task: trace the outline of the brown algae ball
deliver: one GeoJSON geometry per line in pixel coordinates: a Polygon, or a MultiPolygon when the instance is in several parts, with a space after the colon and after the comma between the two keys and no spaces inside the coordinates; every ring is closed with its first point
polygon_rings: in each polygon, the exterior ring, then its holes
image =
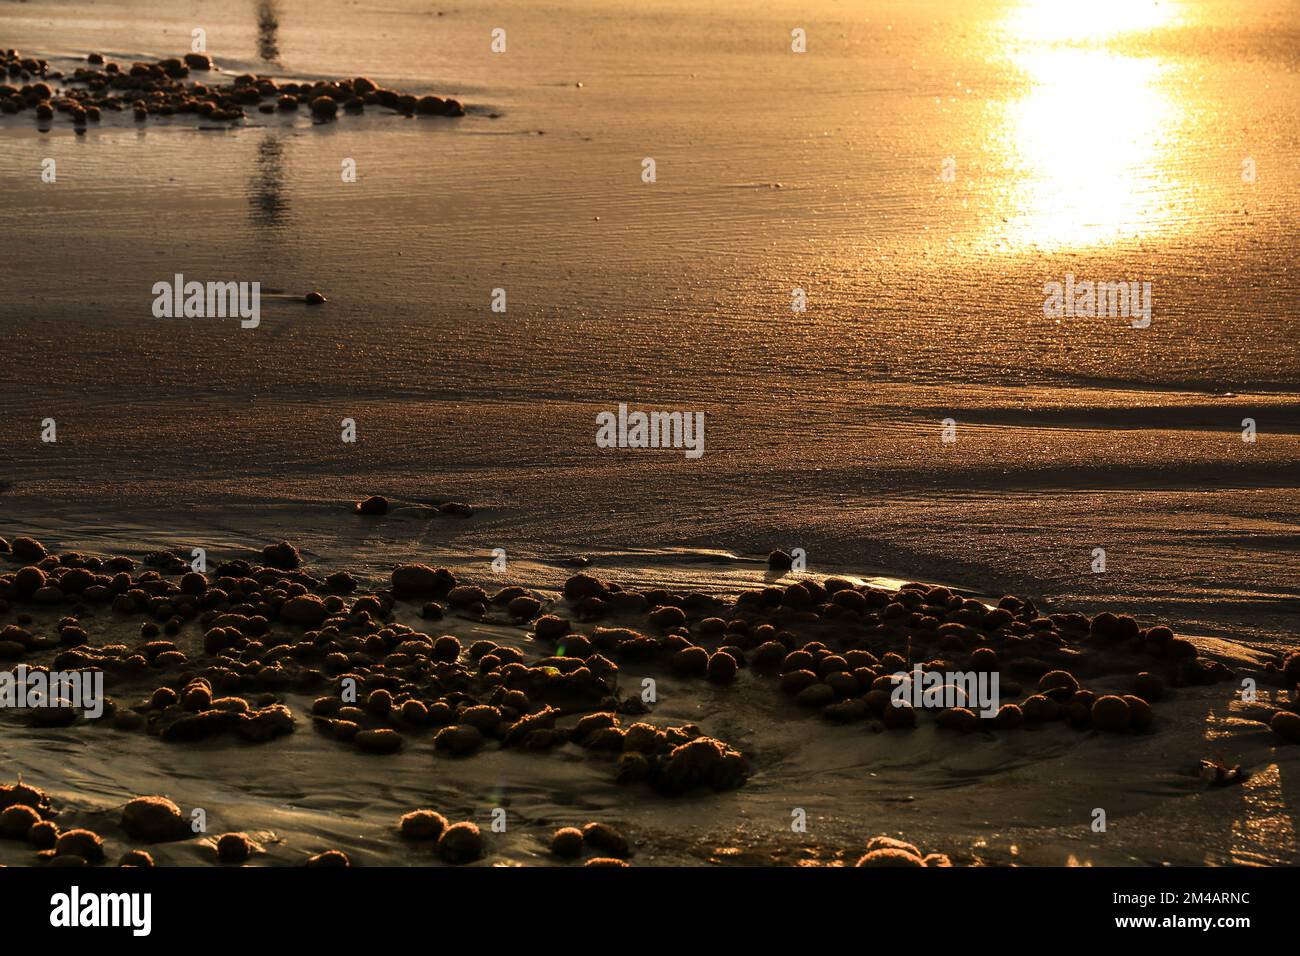
{"type": "Polygon", "coordinates": [[[556,831],[551,839],[550,848],[551,853],[557,856],[565,858],[576,858],[582,854],[584,847],[584,832],[574,827],[565,827],[556,831]]]}
{"type": "Polygon", "coordinates": [[[73,855],[78,856],[89,862],[97,862],[103,858],[103,841],[97,834],[85,829],[76,829],[62,832],[56,841],[55,850],[55,855],[73,855]]]}
{"type": "Polygon", "coordinates": [[[255,849],[255,843],[244,833],[235,832],[221,835],[216,841],[216,851],[218,859],[221,863],[238,864],[245,862],[251,857],[255,849]]]}
{"type": "Polygon", "coordinates": [[[401,817],[399,823],[399,830],[401,837],[408,840],[417,841],[437,840],[449,826],[447,819],[441,814],[429,809],[422,809],[409,812],[401,817]]]}
{"type": "Polygon", "coordinates": [[[607,824],[596,822],[591,822],[582,827],[582,836],[587,846],[608,856],[623,857],[629,855],[630,851],[626,838],[617,830],[607,824]]]}
{"type": "Polygon", "coordinates": [[[437,848],[439,854],[444,861],[455,864],[467,863],[480,858],[483,854],[483,839],[479,828],[476,824],[467,821],[453,824],[444,831],[438,841],[437,848]]]}
{"type": "Polygon", "coordinates": [[[1123,698],[1113,695],[1107,695],[1098,698],[1093,704],[1091,714],[1094,727],[1111,732],[1121,732],[1129,729],[1130,717],[1130,709],[1128,704],[1123,698]]]}
{"type": "Polygon", "coordinates": [[[32,828],[41,822],[40,814],[34,808],[21,804],[10,806],[0,813],[0,836],[13,839],[27,839],[32,828]]]}
{"type": "Polygon", "coordinates": [[[157,842],[176,839],[186,835],[188,831],[181,809],[172,801],[162,796],[147,796],[133,799],[124,807],[121,822],[123,828],[132,838],[149,842],[157,842]]]}

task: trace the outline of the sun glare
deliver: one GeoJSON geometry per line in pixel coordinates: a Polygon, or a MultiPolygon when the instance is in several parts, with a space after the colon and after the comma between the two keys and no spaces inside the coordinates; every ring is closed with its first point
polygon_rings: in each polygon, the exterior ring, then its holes
{"type": "Polygon", "coordinates": [[[1010,17],[1006,29],[1016,44],[1007,54],[1030,85],[1026,95],[1009,103],[994,146],[1007,157],[1010,186],[998,234],[1013,248],[1051,248],[1102,243],[1149,233],[1167,223],[1167,176],[1171,131],[1180,120],[1180,110],[1168,87],[1169,64],[1156,57],[1126,55],[1113,49],[1120,34],[1158,28],[1173,21],[1167,4],[1096,2],[1088,4],[1087,16],[1062,17],[1062,3],[1050,0],[1020,7],[1010,17]]]}
{"type": "Polygon", "coordinates": [[[1179,4],[1170,0],[1027,0],[1009,13],[1006,26],[1010,33],[1027,41],[1041,43],[1080,43],[1111,40],[1122,36],[1171,26],[1180,17],[1179,4]]]}

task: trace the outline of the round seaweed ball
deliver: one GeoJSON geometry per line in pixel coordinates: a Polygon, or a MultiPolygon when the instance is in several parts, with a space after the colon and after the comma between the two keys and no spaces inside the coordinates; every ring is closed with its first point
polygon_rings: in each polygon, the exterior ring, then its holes
{"type": "Polygon", "coordinates": [[[1128,703],[1121,697],[1113,695],[1109,695],[1098,698],[1092,705],[1092,724],[1099,729],[1114,732],[1121,732],[1129,729],[1130,717],[1130,709],[1128,703]]]}
{"type": "Polygon", "coordinates": [[[448,827],[448,820],[441,814],[428,809],[421,809],[406,814],[399,820],[399,828],[401,836],[405,839],[417,841],[432,840],[438,839],[448,827]]]}
{"type": "Polygon", "coordinates": [[[584,832],[574,827],[565,827],[556,831],[551,839],[550,850],[554,855],[566,858],[576,858],[582,854],[584,846],[584,832]]]}
{"type": "Polygon", "coordinates": [[[483,839],[479,827],[472,822],[460,822],[448,827],[439,838],[437,847],[439,855],[447,862],[455,864],[467,863],[480,858],[483,854],[483,839]]]}

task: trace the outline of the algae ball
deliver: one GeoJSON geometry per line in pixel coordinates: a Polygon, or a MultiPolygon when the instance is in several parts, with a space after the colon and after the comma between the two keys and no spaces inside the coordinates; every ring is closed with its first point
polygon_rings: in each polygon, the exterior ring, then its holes
{"type": "Polygon", "coordinates": [[[917,846],[900,839],[883,835],[878,835],[869,840],[865,848],[868,853],[880,849],[894,849],[903,851],[921,859],[922,855],[917,846]]]}
{"type": "Polygon", "coordinates": [[[73,855],[78,856],[90,862],[99,861],[103,856],[103,841],[97,834],[85,829],[76,829],[67,831],[59,835],[55,847],[55,855],[73,855]]]}
{"type": "Polygon", "coordinates": [[[1063,670],[1054,670],[1046,673],[1040,678],[1038,686],[1040,691],[1044,692],[1054,688],[1066,688],[1072,694],[1079,689],[1078,681],[1072,674],[1063,670]]]}
{"type": "Polygon", "coordinates": [[[226,833],[219,837],[216,844],[216,850],[219,861],[223,863],[243,863],[250,858],[254,850],[254,845],[250,838],[244,833],[226,833]]]}
{"type": "Polygon", "coordinates": [[[21,804],[7,807],[0,815],[0,836],[17,839],[27,839],[30,830],[42,821],[39,814],[34,808],[21,804]]]}
{"type": "Polygon", "coordinates": [[[1165,681],[1160,676],[1147,672],[1140,672],[1134,682],[1134,694],[1148,702],[1157,702],[1163,698],[1165,690],[1165,681]]]}
{"type": "Polygon", "coordinates": [[[716,683],[731,683],[735,678],[738,668],[735,658],[730,654],[720,651],[710,656],[708,660],[707,673],[708,679],[716,683]]]}
{"type": "Polygon", "coordinates": [[[133,799],[124,807],[121,821],[123,829],[134,839],[155,842],[179,838],[185,834],[187,829],[181,810],[174,802],[162,796],[150,796],[133,799]]]}
{"type": "Polygon", "coordinates": [[[883,708],[882,719],[886,729],[907,729],[916,727],[916,716],[915,711],[910,704],[904,703],[900,706],[891,701],[883,708]]]}
{"type": "Polygon", "coordinates": [[[42,821],[33,825],[27,834],[28,841],[38,849],[52,849],[56,844],[59,833],[57,825],[51,821],[42,821]]]}
{"type": "Polygon", "coordinates": [[[881,848],[869,852],[860,858],[855,865],[859,867],[925,867],[924,860],[918,855],[913,854],[901,849],[891,848],[881,848]]]}
{"type": "Polygon", "coordinates": [[[566,827],[558,830],[554,833],[550,845],[550,850],[554,855],[566,858],[576,858],[582,854],[584,846],[584,832],[574,827],[566,827]]]}
{"type": "Polygon", "coordinates": [[[1300,743],[1300,715],[1289,711],[1279,710],[1273,716],[1270,722],[1271,729],[1284,740],[1290,743],[1300,743]]]}
{"type": "Polygon", "coordinates": [[[438,839],[449,825],[447,819],[441,814],[428,809],[421,809],[406,814],[400,819],[399,826],[400,834],[405,839],[418,841],[438,839]]]}
{"type": "Polygon", "coordinates": [[[1132,730],[1142,732],[1149,729],[1153,721],[1153,711],[1147,701],[1135,695],[1126,695],[1122,698],[1129,708],[1129,725],[1132,730]]]}
{"type": "Polygon", "coordinates": [[[455,864],[470,862],[483,856],[483,840],[479,827],[471,822],[461,822],[450,826],[442,834],[438,841],[437,847],[439,855],[447,862],[455,864]]]}
{"type": "Polygon", "coordinates": [[[655,607],[648,615],[650,622],[657,627],[665,629],[672,627],[686,626],[686,615],[680,608],[669,605],[655,607]]]}
{"type": "Polygon", "coordinates": [[[1130,720],[1130,708],[1123,698],[1113,695],[1107,695],[1098,698],[1093,704],[1091,713],[1093,725],[1099,729],[1114,732],[1121,732],[1128,729],[1130,720]]]}
{"type": "Polygon", "coordinates": [[[627,840],[618,830],[606,824],[592,821],[583,827],[582,834],[585,843],[594,850],[599,851],[608,856],[623,857],[630,853],[627,840]]]}
{"type": "Polygon", "coordinates": [[[1022,726],[1024,722],[1024,714],[1020,707],[1014,704],[1004,704],[999,709],[994,719],[994,727],[1006,729],[1013,729],[1022,726]]]}
{"type": "Polygon", "coordinates": [[[349,857],[343,851],[329,850],[309,857],[303,864],[308,867],[347,867],[351,865],[349,857]]]}
{"type": "Polygon", "coordinates": [[[690,646],[677,651],[671,659],[672,668],[679,673],[687,675],[702,675],[706,673],[709,667],[709,654],[704,648],[696,646],[690,646]]]}
{"type": "Polygon", "coordinates": [[[464,756],[472,753],[480,747],[483,741],[482,735],[478,728],[470,724],[459,724],[444,728],[438,732],[434,739],[435,748],[440,751],[445,751],[457,756],[464,756]]]}

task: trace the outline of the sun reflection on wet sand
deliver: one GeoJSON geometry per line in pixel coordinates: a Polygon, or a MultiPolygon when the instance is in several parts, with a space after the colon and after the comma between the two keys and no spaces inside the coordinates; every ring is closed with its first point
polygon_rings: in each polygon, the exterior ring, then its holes
{"type": "Polygon", "coordinates": [[[1084,43],[1114,39],[1123,35],[1169,27],[1181,22],[1185,14],[1182,4],[1174,0],[1027,0],[1010,11],[1007,18],[1008,28],[1015,34],[1037,42],[1069,42],[1084,43]]]}
{"type": "MultiPolygon", "coordinates": [[[[1270,761],[1264,768],[1252,771],[1240,786],[1239,814],[1231,818],[1231,863],[1235,865],[1274,865],[1294,859],[1300,850],[1290,804],[1283,782],[1281,765],[1270,761]]],[[[1226,712],[1219,713],[1212,709],[1208,715],[1205,727],[1205,739],[1210,753],[1218,756],[1242,730],[1242,720],[1251,721],[1252,706],[1234,699],[1226,712]]],[[[1280,692],[1261,691],[1259,706],[1280,707],[1286,704],[1280,692]]],[[[1205,865],[1217,865],[1224,862],[1214,851],[1207,851],[1204,861],[1205,865]]]]}
{"type": "Polygon", "coordinates": [[[1093,245],[1155,233],[1173,226],[1170,174],[1178,129],[1186,122],[1170,88],[1173,66],[1162,59],[1120,52],[1121,38],[1170,27],[1180,19],[1174,4],[1104,2],[1088,4],[1087,17],[1068,17],[1057,0],[1035,0],[1013,10],[1002,25],[1010,44],[1006,56],[1030,85],[1027,94],[1006,104],[1004,121],[994,137],[994,149],[1007,158],[1008,184],[996,233],[1005,248],[1051,250],[1064,247],[1093,245]]]}
{"type": "Polygon", "coordinates": [[[1269,865],[1295,858],[1297,851],[1297,837],[1281,779],[1281,769],[1277,763],[1270,763],[1264,770],[1255,772],[1246,782],[1243,788],[1244,819],[1235,819],[1232,824],[1233,837],[1232,862],[1237,865],[1269,865]]]}

